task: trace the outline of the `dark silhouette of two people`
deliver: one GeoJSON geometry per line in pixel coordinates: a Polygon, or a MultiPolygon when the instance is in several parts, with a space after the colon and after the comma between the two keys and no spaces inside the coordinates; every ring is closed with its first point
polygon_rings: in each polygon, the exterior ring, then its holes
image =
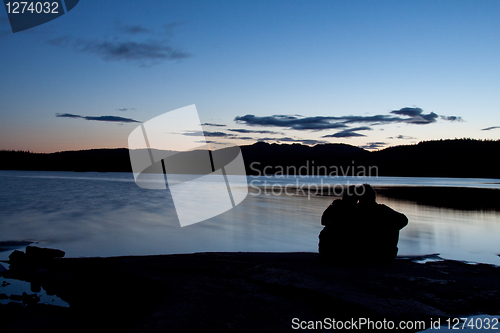
{"type": "Polygon", "coordinates": [[[342,199],[335,200],[324,212],[321,219],[321,224],[325,226],[319,236],[319,253],[325,258],[336,263],[352,265],[366,264],[375,265],[379,264],[383,265],[392,263],[398,252],[399,231],[409,223],[405,215],[396,211],[385,205],[376,203],[376,192],[368,183],[357,187],[351,186],[344,188],[342,199]]]}

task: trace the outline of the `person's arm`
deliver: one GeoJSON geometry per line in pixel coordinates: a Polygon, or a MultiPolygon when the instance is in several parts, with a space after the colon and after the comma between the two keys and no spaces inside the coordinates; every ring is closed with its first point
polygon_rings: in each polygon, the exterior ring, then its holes
{"type": "Polygon", "coordinates": [[[390,223],[391,226],[398,229],[399,230],[405,227],[408,223],[408,218],[403,214],[394,210],[386,205],[382,205],[384,208],[386,212],[387,216],[386,220],[390,223]]]}
{"type": "Polygon", "coordinates": [[[394,212],[394,220],[395,226],[399,229],[401,229],[407,226],[409,220],[408,219],[405,215],[399,212],[395,211],[394,212]]]}

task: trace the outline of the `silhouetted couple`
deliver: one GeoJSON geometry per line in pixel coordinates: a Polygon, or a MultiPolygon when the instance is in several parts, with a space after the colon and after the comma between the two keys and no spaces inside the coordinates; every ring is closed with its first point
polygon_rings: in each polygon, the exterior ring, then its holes
{"type": "Polygon", "coordinates": [[[373,188],[367,183],[360,186],[350,186],[345,188],[342,199],[334,200],[322,215],[321,224],[325,226],[319,236],[319,251],[322,256],[335,262],[353,264],[367,263],[372,264],[390,264],[396,256],[398,251],[397,245],[399,238],[399,231],[409,223],[405,215],[397,212],[385,205],[376,203],[376,194],[373,188]]]}

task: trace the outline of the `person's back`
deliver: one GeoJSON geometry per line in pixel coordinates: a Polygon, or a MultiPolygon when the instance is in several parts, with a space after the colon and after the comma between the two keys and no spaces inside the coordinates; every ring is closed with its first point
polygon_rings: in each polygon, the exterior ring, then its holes
{"type": "Polygon", "coordinates": [[[405,227],[408,223],[407,217],[403,214],[396,211],[385,205],[377,203],[375,199],[375,192],[370,185],[364,183],[361,197],[359,200],[360,236],[363,251],[369,256],[367,260],[374,263],[389,263],[396,257],[398,252],[399,230],[405,227]]]}
{"type": "Polygon", "coordinates": [[[321,224],[325,226],[320,233],[318,249],[320,254],[327,259],[339,261],[349,260],[352,252],[353,241],[352,237],[355,225],[355,214],[357,199],[355,192],[355,186],[345,189],[342,200],[334,200],[330,206],[324,212],[321,219],[321,224]]]}

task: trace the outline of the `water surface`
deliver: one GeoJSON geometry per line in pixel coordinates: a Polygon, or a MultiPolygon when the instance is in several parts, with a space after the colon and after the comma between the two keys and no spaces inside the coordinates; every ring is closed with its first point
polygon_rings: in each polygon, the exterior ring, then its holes
{"type": "MultiPolygon", "coordinates": [[[[220,251],[276,251],[280,252],[317,251],[317,237],[322,227],[319,221],[321,215],[333,198],[321,196],[294,195],[257,191],[257,187],[266,182],[270,185],[322,184],[326,183],[359,184],[366,182],[376,185],[414,185],[500,188],[499,180],[483,179],[415,178],[381,177],[369,179],[314,177],[284,177],[248,177],[251,192],[242,203],[230,211],[200,223],[181,228],[178,221],[169,191],[140,189],[134,182],[132,174],[121,173],[34,172],[28,171],[0,171],[0,241],[29,240],[38,242],[38,246],[58,248],[65,251],[68,257],[166,254],[220,251]]],[[[407,215],[410,221],[409,225],[401,231],[399,247],[401,255],[440,253],[444,258],[500,264],[498,238],[500,232],[499,213],[492,211],[468,211],[431,207],[411,202],[380,197],[379,201],[407,215]]],[[[0,252],[0,259],[6,259],[10,251],[0,252]]]]}

